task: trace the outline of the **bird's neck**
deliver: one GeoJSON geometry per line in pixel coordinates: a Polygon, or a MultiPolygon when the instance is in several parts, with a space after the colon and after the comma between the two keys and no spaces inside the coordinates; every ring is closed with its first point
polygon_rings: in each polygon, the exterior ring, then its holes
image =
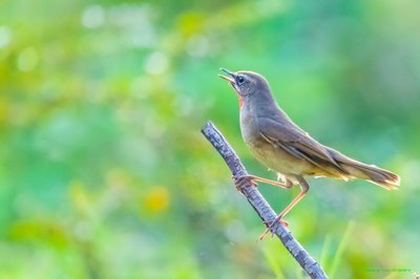
{"type": "Polygon", "coordinates": [[[269,116],[279,108],[272,96],[270,91],[266,92],[257,92],[249,96],[241,97],[240,101],[240,106],[241,110],[245,109],[251,111],[256,116],[269,116]]]}

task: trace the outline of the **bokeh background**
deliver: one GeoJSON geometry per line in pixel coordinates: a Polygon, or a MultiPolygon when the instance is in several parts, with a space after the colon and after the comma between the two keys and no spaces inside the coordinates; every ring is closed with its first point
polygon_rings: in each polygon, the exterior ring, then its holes
{"type": "MultiPolygon", "coordinates": [[[[420,269],[420,223],[419,218],[420,144],[420,2],[407,0],[237,1],[92,1],[4,0],[0,5],[0,278],[302,278],[302,271],[276,239],[257,240],[264,227],[251,208],[233,187],[226,166],[199,131],[208,119],[214,121],[235,148],[251,172],[269,178],[276,177],[252,158],[240,137],[237,100],[230,87],[217,77],[218,68],[257,70],[268,78],[279,103],[297,123],[322,142],[358,159],[390,169],[402,175],[400,191],[387,192],[366,182],[341,182],[324,179],[311,180],[312,188],[309,195],[287,218],[294,234],[321,263],[332,278],[412,278],[420,269]]],[[[285,191],[262,185],[261,190],[276,210],[281,210],[299,190],[285,191]]]]}

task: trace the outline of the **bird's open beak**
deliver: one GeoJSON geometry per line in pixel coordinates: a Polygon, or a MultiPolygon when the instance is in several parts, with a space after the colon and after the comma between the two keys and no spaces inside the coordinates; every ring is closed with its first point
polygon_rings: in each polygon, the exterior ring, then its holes
{"type": "Polygon", "coordinates": [[[221,71],[225,74],[219,74],[218,76],[228,81],[233,85],[235,84],[235,74],[232,72],[224,68],[220,68],[220,72],[221,71]]]}

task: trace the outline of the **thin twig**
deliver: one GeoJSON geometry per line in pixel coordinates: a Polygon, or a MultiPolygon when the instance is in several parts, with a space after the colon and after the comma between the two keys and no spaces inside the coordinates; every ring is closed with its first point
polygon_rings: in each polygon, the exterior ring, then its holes
{"type": "MultiPolygon", "coordinates": [[[[285,247],[304,270],[311,278],[327,278],[327,276],[316,260],[312,257],[309,254],[298,241],[294,238],[289,230],[279,222],[278,222],[272,226],[272,232],[279,238],[285,247]]],[[[220,154],[225,161],[234,176],[239,176],[248,175],[247,171],[237,155],[218,129],[209,121],[201,130],[203,134],[220,154]]],[[[257,188],[250,184],[242,188],[241,192],[247,199],[264,223],[265,224],[270,224],[275,219],[276,214],[257,188]]]]}

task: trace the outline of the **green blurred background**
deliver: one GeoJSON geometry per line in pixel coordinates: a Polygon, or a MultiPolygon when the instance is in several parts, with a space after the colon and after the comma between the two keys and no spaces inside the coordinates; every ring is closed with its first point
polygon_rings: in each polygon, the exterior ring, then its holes
{"type": "MultiPolygon", "coordinates": [[[[321,263],[332,278],[413,278],[413,274],[420,271],[420,223],[419,219],[420,141],[420,2],[407,0],[337,1],[219,1],[92,1],[2,0],[0,4],[0,248],[0,278],[300,278],[302,271],[276,239],[257,240],[264,227],[251,208],[233,187],[225,164],[199,131],[208,119],[214,121],[240,155],[250,172],[270,178],[276,177],[252,158],[240,137],[237,100],[230,87],[216,76],[219,68],[255,70],[267,77],[281,106],[301,126],[322,142],[358,159],[390,169],[402,176],[400,191],[387,192],[366,182],[342,182],[324,179],[311,180],[312,188],[309,195],[287,218],[294,234],[321,263]]],[[[276,210],[281,210],[299,190],[285,191],[262,185],[261,190],[276,210]]]]}

